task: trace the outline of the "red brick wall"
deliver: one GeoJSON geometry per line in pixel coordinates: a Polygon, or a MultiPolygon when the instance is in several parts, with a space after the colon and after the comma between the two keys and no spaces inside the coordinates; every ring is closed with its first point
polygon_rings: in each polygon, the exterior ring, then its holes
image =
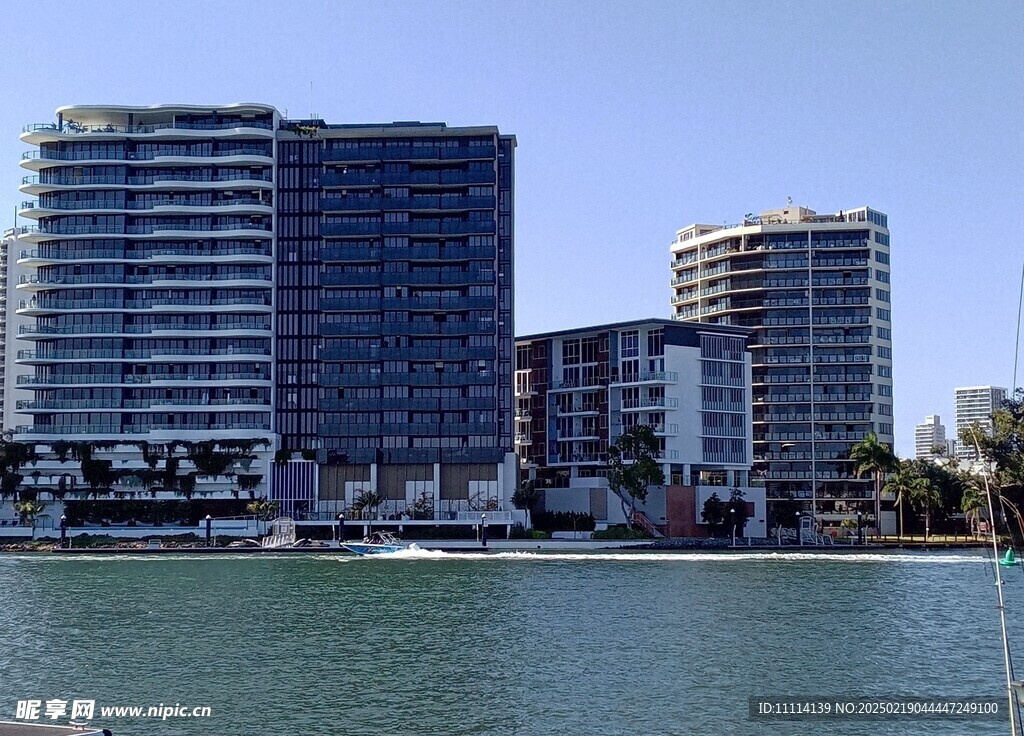
{"type": "Polygon", "coordinates": [[[697,524],[696,505],[696,488],[691,486],[668,485],[666,489],[666,517],[668,528],[668,536],[679,537],[707,537],[706,526],[697,524]]]}

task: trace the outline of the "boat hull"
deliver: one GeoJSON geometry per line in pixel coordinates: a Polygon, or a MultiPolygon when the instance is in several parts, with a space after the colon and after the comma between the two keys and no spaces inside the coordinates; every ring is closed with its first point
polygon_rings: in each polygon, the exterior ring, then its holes
{"type": "Polygon", "coordinates": [[[385,554],[390,554],[407,549],[407,545],[377,544],[351,543],[343,543],[341,547],[360,556],[373,556],[385,554]]]}

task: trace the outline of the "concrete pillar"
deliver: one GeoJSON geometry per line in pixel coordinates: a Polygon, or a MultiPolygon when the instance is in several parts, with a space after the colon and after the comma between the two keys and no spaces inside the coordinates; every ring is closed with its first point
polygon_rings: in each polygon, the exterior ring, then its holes
{"type": "Polygon", "coordinates": [[[432,488],[434,512],[435,519],[438,519],[441,506],[440,490],[441,480],[441,463],[433,463],[433,475],[432,488]]]}

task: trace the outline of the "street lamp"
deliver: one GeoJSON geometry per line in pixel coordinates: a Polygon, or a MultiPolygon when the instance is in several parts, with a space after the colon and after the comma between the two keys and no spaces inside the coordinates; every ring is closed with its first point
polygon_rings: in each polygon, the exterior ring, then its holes
{"type": "Polygon", "coordinates": [[[863,516],[862,511],[858,510],[856,514],[857,518],[857,531],[858,543],[861,545],[864,545],[862,520],[863,516]]]}
{"type": "Polygon", "coordinates": [[[67,536],[67,519],[66,515],[62,514],[60,518],[61,547],[62,549],[65,547],[67,536]]]}
{"type": "Polygon", "coordinates": [[[211,536],[211,532],[212,518],[208,513],[205,518],[205,526],[206,546],[210,548],[211,536]]]}
{"type": "Polygon", "coordinates": [[[339,513],[337,517],[337,531],[339,545],[345,541],[344,533],[345,535],[345,520],[344,513],[339,513]]]}
{"type": "Polygon", "coordinates": [[[735,549],[736,543],[736,533],[735,508],[731,506],[730,511],[730,516],[732,528],[732,545],[735,549]]]}
{"type": "Polygon", "coordinates": [[[802,520],[803,516],[802,512],[797,511],[796,515],[797,525],[797,534],[800,546],[803,547],[802,526],[802,520]]]}

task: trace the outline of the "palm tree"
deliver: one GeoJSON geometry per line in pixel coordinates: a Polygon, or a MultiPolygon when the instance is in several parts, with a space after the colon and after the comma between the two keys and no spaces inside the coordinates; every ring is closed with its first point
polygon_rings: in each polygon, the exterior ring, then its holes
{"type": "Polygon", "coordinates": [[[377,508],[383,504],[385,499],[382,495],[372,490],[363,491],[353,500],[352,509],[358,512],[366,511],[372,515],[373,510],[377,508]]]}
{"type": "Polygon", "coordinates": [[[266,527],[266,522],[271,520],[277,513],[279,506],[279,501],[270,501],[264,497],[250,502],[246,507],[247,511],[255,516],[258,522],[263,520],[264,524],[264,530],[266,527]]]}
{"type": "Polygon", "coordinates": [[[540,493],[533,480],[523,480],[511,498],[512,504],[518,509],[526,511],[527,517],[527,526],[532,528],[532,512],[540,499],[540,493]]]}
{"type": "Polygon", "coordinates": [[[925,516],[925,541],[928,541],[930,525],[930,514],[931,508],[940,504],[942,499],[939,489],[932,485],[927,478],[919,478],[910,486],[908,498],[912,506],[919,509],[923,507],[925,516]]]}
{"type": "Polygon", "coordinates": [[[876,532],[880,530],[881,494],[885,474],[896,469],[897,465],[897,459],[890,447],[878,441],[877,435],[870,433],[850,449],[849,457],[855,464],[855,471],[858,478],[869,473],[874,477],[875,493],[875,520],[876,532]]]}
{"type": "Polygon", "coordinates": [[[912,464],[908,461],[903,461],[885,483],[883,490],[896,495],[895,504],[899,513],[899,535],[902,539],[904,535],[904,522],[903,503],[904,499],[909,500],[916,498],[920,488],[927,484],[927,480],[918,475],[912,464]]]}
{"type": "Polygon", "coordinates": [[[35,530],[36,522],[36,516],[46,509],[46,504],[34,499],[29,500],[24,500],[14,503],[13,508],[19,515],[22,523],[30,522],[33,530],[35,530]]]}

